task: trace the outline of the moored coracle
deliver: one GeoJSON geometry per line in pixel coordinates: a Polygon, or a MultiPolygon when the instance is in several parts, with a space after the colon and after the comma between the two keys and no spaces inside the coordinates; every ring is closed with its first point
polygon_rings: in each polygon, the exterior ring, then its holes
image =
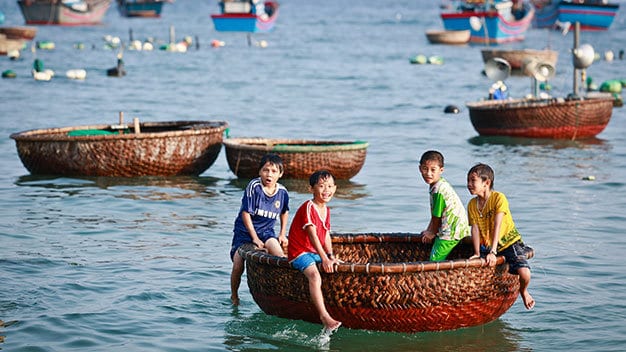
{"type": "Polygon", "coordinates": [[[336,179],[350,179],[360,171],[365,161],[368,143],[361,141],[343,141],[284,139],[250,138],[227,138],[223,142],[229,167],[234,174],[242,178],[252,178],[258,176],[258,169],[261,158],[268,153],[276,153],[282,158],[284,166],[284,173],[283,178],[290,178],[307,179],[315,171],[319,169],[326,169],[332,172],[336,179]]]}
{"type": "Polygon", "coordinates": [[[459,45],[468,43],[470,39],[470,29],[466,30],[426,30],[426,36],[429,42],[433,44],[440,44],[459,45]]]}
{"type": "Polygon", "coordinates": [[[611,118],[614,99],[609,96],[580,99],[565,99],[561,98],[541,99],[526,99],[492,100],[467,103],[472,125],[479,134],[485,136],[495,136],[500,135],[535,138],[572,139],[592,138],[604,130],[611,118]]]}
{"type": "Polygon", "coordinates": [[[15,133],[9,136],[15,140],[19,157],[26,168],[33,174],[41,174],[71,176],[115,176],[120,177],[153,176],[199,175],[213,164],[221,150],[223,134],[228,125],[226,121],[170,121],[168,122],[138,122],[134,131],[124,125],[92,125],[32,130],[15,133]]]}
{"type": "MultiPolygon", "coordinates": [[[[484,259],[467,259],[472,253],[471,244],[461,243],[450,255],[449,260],[441,262],[427,262],[431,246],[422,243],[420,234],[390,233],[336,234],[332,236],[333,252],[345,263],[338,265],[335,273],[322,273],[322,290],[327,309],[333,318],[342,322],[344,327],[358,329],[405,332],[438,331],[456,329],[484,324],[496,319],[507,311],[515,302],[519,292],[518,277],[509,273],[503,257],[498,257],[496,267],[488,267],[484,259]]],[[[252,245],[245,245],[239,248],[239,254],[246,259],[247,283],[254,300],[265,313],[285,318],[321,323],[312,304],[305,275],[290,266],[286,258],[280,258],[254,249],[252,245]]],[[[527,256],[533,257],[532,250],[527,256]]]]}

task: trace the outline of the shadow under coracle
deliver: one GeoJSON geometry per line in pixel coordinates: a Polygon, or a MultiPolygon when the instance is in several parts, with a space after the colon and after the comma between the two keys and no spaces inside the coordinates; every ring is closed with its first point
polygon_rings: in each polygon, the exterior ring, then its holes
{"type": "Polygon", "coordinates": [[[468,139],[469,143],[477,146],[492,145],[515,146],[550,146],[556,149],[572,148],[583,149],[591,147],[602,147],[606,146],[606,141],[595,137],[591,138],[577,140],[561,139],[526,138],[522,137],[498,136],[476,136],[468,139]]]}
{"type": "Polygon", "coordinates": [[[67,192],[69,194],[74,194],[82,190],[97,188],[106,190],[118,187],[124,187],[137,188],[137,191],[124,192],[120,196],[160,199],[187,198],[192,198],[202,196],[212,196],[218,193],[210,190],[216,186],[219,179],[212,177],[177,176],[167,177],[149,176],[126,178],[128,177],[78,177],[74,178],[49,175],[29,175],[19,176],[14,185],[25,187],[34,187],[67,192]],[[151,191],[143,189],[140,193],[139,188],[146,188],[145,187],[153,188],[151,191]],[[156,191],[154,188],[163,189],[163,191],[156,191]],[[176,191],[185,191],[183,194],[176,191]],[[141,197],[139,193],[145,194],[141,197]]]}
{"type": "MultiPolygon", "coordinates": [[[[354,200],[363,198],[367,196],[366,185],[353,182],[349,180],[336,180],[337,190],[334,196],[338,199],[354,200]]],[[[309,194],[310,192],[309,184],[308,180],[300,179],[280,179],[279,183],[286,187],[289,192],[295,192],[305,194],[309,194]]],[[[238,178],[230,180],[230,185],[240,189],[244,190],[250,180],[242,178],[238,178]]]]}

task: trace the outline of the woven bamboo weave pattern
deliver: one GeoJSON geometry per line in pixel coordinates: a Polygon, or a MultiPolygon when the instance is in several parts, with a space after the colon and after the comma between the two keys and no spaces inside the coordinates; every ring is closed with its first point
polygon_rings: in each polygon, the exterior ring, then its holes
{"type": "Polygon", "coordinates": [[[223,133],[228,125],[225,121],[175,121],[171,122],[149,122],[140,124],[140,133],[124,131],[114,134],[73,136],[68,134],[73,131],[110,131],[110,125],[95,125],[33,130],[12,134],[11,138],[15,140],[19,157],[26,168],[33,174],[43,174],[73,176],[114,176],[123,177],[148,176],[199,175],[212,165],[220,153],[223,133]]]}
{"type": "Polygon", "coordinates": [[[284,165],[284,178],[307,179],[315,171],[319,169],[329,169],[337,179],[350,179],[360,171],[365,161],[368,143],[364,142],[344,141],[331,141],[257,138],[231,138],[224,141],[227,160],[231,171],[240,178],[252,178],[258,176],[258,163],[264,155],[271,152],[277,154],[282,158],[284,165]]]}
{"type": "MultiPolygon", "coordinates": [[[[322,273],[322,282],[325,301],[330,314],[349,328],[409,332],[448,330],[487,323],[505,313],[516,300],[519,288],[518,277],[509,273],[503,257],[498,257],[498,266],[489,268],[483,259],[466,260],[472,253],[470,245],[464,244],[457,246],[447,261],[437,263],[425,261],[430,253],[430,246],[422,244],[418,234],[333,234],[333,250],[344,263],[338,266],[337,272],[330,274],[322,273]]],[[[311,303],[306,279],[303,274],[292,268],[286,259],[271,256],[244,245],[239,251],[246,260],[248,286],[254,299],[264,312],[282,317],[320,323],[319,319],[311,303]]]]}
{"type": "Polygon", "coordinates": [[[608,123],[612,114],[613,98],[592,98],[594,99],[574,100],[553,99],[545,100],[495,100],[472,103],[467,104],[470,114],[471,121],[476,131],[482,135],[502,135],[537,138],[562,138],[571,139],[592,137],[602,132],[608,123]]]}

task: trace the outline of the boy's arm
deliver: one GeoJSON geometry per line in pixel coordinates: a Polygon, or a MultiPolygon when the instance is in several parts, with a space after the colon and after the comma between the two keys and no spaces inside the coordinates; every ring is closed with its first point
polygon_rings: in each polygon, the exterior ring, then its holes
{"type": "MultiPolygon", "coordinates": [[[[329,273],[334,271],[334,266],[333,268],[334,261],[328,257],[325,249],[322,245],[317,235],[316,231],[316,227],[312,225],[308,225],[305,230],[306,230],[308,236],[311,243],[322,260],[322,267],[324,271],[329,273]]],[[[326,235],[329,236],[329,234],[326,235]]]]}
{"type": "Polygon", "coordinates": [[[286,236],[288,217],[288,212],[286,211],[280,215],[280,227],[279,238],[279,243],[286,245],[288,242],[288,240],[286,236]]]}
{"type": "Polygon", "coordinates": [[[251,238],[253,243],[259,248],[264,248],[264,244],[259,238],[254,227],[251,216],[247,211],[242,211],[241,214],[243,223],[247,230],[251,238]]]}
{"type": "Polygon", "coordinates": [[[479,228],[477,224],[473,224],[472,226],[471,224],[471,237],[474,251],[474,255],[469,259],[471,259],[480,257],[480,232],[479,228]]]}
{"type": "Polygon", "coordinates": [[[492,261],[495,265],[497,251],[500,235],[500,230],[503,218],[504,218],[504,212],[499,212],[495,214],[494,223],[494,231],[492,235],[491,248],[490,252],[487,256],[487,263],[491,265],[492,261]]]}
{"type": "Polygon", "coordinates": [[[441,225],[441,217],[431,216],[431,219],[428,226],[426,230],[422,231],[422,242],[425,243],[431,243],[435,237],[441,225]]]}

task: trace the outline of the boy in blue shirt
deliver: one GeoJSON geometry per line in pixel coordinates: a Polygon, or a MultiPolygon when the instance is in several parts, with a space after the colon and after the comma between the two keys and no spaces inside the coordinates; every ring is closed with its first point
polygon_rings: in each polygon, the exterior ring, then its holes
{"type": "Polygon", "coordinates": [[[239,304],[238,290],[245,267],[244,258],[240,256],[237,250],[240,246],[246,243],[253,243],[257,248],[266,250],[270,255],[285,257],[282,246],[287,244],[286,231],[287,227],[289,204],[289,196],[286,188],[277,182],[283,174],[283,162],[277,154],[267,154],[261,159],[259,167],[259,177],[250,181],[243,194],[240,210],[234,224],[233,236],[230,254],[233,265],[231,276],[231,300],[234,306],[239,304]],[[277,219],[280,219],[280,234],[276,235],[274,228],[277,219]]]}

